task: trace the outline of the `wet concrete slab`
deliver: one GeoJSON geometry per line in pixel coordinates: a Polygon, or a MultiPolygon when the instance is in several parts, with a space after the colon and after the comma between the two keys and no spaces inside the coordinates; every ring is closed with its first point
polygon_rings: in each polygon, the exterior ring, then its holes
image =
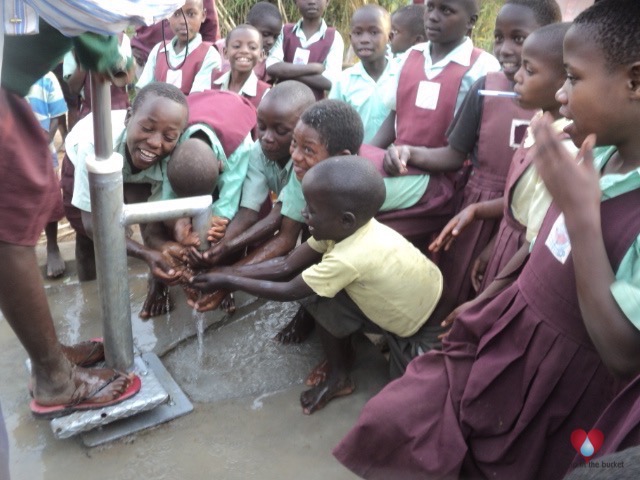
{"type": "MultiPolygon", "coordinates": [[[[73,478],[104,479],[252,479],[349,479],[355,477],[334,460],[329,452],[354,422],[366,400],[376,393],[388,380],[385,359],[372,344],[362,337],[356,343],[356,359],[353,376],[357,388],[353,395],[332,401],[325,409],[310,416],[303,415],[298,401],[306,374],[321,358],[321,349],[315,337],[298,346],[282,346],[271,339],[291,317],[298,306],[265,301],[243,294],[236,295],[238,310],[232,318],[219,311],[196,315],[187,305],[179,289],[173,289],[175,308],[171,313],[149,320],[140,320],[137,315],[146,295],[146,266],[136,261],[130,261],[132,324],[136,346],[142,351],[156,353],[195,406],[194,412],[165,424],[95,448],[85,447],[78,438],[56,440],[47,421],[33,419],[28,409],[27,375],[24,365],[26,354],[4,319],[0,317],[0,396],[10,438],[12,479],[59,480],[73,478]]],[[[69,343],[101,335],[101,323],[96,282],[78,283],[71,261],[68,274],[61,279],[46,282],[47,293],[61,339],[69,343]]],[[[72,243],[62,245],[65,259],[73,259],[72,243]]]]}

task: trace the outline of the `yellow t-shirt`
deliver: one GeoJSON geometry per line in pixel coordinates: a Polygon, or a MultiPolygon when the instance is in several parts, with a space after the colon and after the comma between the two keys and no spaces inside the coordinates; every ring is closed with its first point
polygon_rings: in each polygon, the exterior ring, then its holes
{"type": "Polygon", "coordinates": [[[369,319],[382,328],[402,337],[407,337],[416,333],[429,317],[441,296],[443,285],[442,275],[437,267],[400,234],[372,219],[347,238],[337,243],[333,241],[318,241],[313,238],[308,239],[309,246],[316,251],[323,254],[322,261],[306,269],[302,274],[303,281],[319,296],[332,298],[343,289],[369,319]]]}

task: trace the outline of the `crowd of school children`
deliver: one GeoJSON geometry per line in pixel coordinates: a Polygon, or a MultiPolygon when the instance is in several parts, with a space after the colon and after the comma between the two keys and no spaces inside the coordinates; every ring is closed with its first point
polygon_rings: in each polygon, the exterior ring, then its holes
{"type": "MultiPolygon", "coordinates": [[[[295,0],[301,19],[285,25],[274,3],[255,2],[244,22],[220,38],[214,0],[188,0],[165,21],[113,39],[111,62],[135,59],[136,81],[111,88],[113,149],[123,156],[124,202],[142,202],[205,194],[214,196],[208,246],[201,245],[188,219],[139,226],[143,238],[127,237],[127,253],[149,263],[149,291],[140,316],[154,317],[170,310],[170,287],[180,286],[194,310],[234,309],[232,291],[240,290],[274,300],[299,302],[301,308],[275,338],[284,344],[304,341],[315,328],[326,358],[309,373],[299,402],[307,415],[357,388],[350,374],[353,335],[367,333],[388,357],[390,382],[366,404],[358,420],[332,452],[340,462],[362,478],[480,478],[515,479],[637,478],[633,447],[640,444],[640,154],[640,1],[598,0],[568,24],[555,0],[505,0],[495,19],[493,54],[474,47],[471,36],[480,11],[480,0],[431,0],[403,6],[391,14],[373,2],[357,9],[351,18],[349,44],[358,61],[344,66],[345,40],[323,17],[329,0],[295,0]],[[589,461],[621,450],[599,469],[589,468],[589,461]]],[[[88,55],[79,41],[66,55],[61,78],[74,111],[65,132],[60,195],[28,226],[30,239],[46,225],[49,277],[61,276],[65,269],[56,242],[56,225],[64,213],[75,230],[79,280],[96,278],[87,165],[94,151],[88,55]]],[[[110,378],[108,390],[77,379],[73,395],[52,393],[35,373],[31,411],[46,417],[118,402],[136,393],[140,383],[130,374],[110,378]]],[[[49,72],[36,82],[27,96],[50,143],[67,110],[57,78],[49,72]]],[[[60,346],[69,362],[89,368],[104,356],[101,343],[60,346]]],[[[24,93],[3,78],[3,90],[24,93]]]]}

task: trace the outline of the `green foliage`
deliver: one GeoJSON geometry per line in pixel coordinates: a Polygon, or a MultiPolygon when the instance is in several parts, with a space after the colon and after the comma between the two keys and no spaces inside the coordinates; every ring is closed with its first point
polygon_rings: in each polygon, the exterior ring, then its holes
{"type": "MultiPolygon", "coordinates": [[[[382,0],[378,1],[358,0],[331,0],[325,15],[325,19],[329,25],[334,26],[338,29],[348,44],[350,18],[355,10],[366,3],[375,3],[379,4],[391,12],[408,3],[406,0],[382,0]]],[[[476,45],[487,50],[491,51],[493,38],[493,31],[495,18],[503,0],[481,0],[481,10],[478,21],[473,33],[473,40],[476,45]]],[[[223,0],[216,3],[220,19],[222,34],[224,35],[237,24],[243,23],[249,10],[254,3],[243,0],[223,0]]],[[[268,0],[273,4],[277,5],[284,18],[285,22],[295,22],[300,18],[294,0],[268,0]]]]}

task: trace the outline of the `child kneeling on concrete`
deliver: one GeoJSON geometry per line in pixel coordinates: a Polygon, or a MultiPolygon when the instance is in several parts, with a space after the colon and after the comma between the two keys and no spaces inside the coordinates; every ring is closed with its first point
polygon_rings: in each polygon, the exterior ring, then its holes
{"type": "Polygon", "coordinates": [[[350,335],[360,330],[384,334],[390,346],[390,366],[392,376],[400,376],[410,359],[428,349],[422,342],[425,323],[438,301],[442,291],[442,276],[437,267],[396,231],[377,222],[374,218],[385,198],[385,187],[381,176],[369,161],[357,156],[341,156],[325,160],[309,170],[301,183],[307,205],[302,213],[313,237],[286,256],[251,265],[219,268],[209,273],[197,275],[191,280],[193,286],[206,292],[222,288],[242,290],[263,297],[281,301],[299,300],[314,318],[327,359],[327,371],[315,387],[302,393],[301,402],[304,414],[310,414],[326,405],[332,398],[352,393],[354,385],[349,375],[350,335]]]}

